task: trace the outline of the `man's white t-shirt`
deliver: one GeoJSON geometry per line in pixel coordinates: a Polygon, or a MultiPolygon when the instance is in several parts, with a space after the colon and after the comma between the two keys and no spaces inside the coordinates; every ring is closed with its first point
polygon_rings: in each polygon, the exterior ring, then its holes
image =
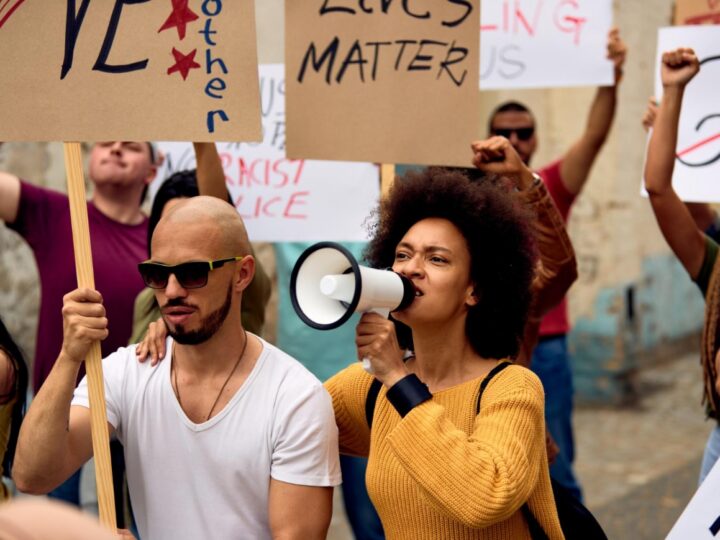
{"type": "MultiPolygon", "coordinates": [[[[130,497],[142,540],[181,539],[269,539],[268,500],[270,478],[289,483],[310,486],[334,486],[340,483],[337,430],[330,397],[320,382],[296,360],[262,339],[263,351],[248,378],[226,406],[207,422],[196,424],[189,420],[178,403],[170,380],[171,357],[156,366],[138,362],[134,346],[120,349],[103,360],[108,419],[124,446],[130,497]]],[[[84,377],[75,392],[72,404],[89,408],[87,381],[84,377]]],[[[172,351],[173,341],[168,338],[166,351],[172,351]]]]}

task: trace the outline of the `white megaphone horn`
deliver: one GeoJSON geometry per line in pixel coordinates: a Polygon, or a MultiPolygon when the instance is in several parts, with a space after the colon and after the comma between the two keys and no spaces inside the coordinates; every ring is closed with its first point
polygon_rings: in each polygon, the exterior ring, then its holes
{"type": "MultiPolygon", "coordinates": [[[[290,284],[290,294],[292,305],[301,320],[311,327],[321,330],[328,330],[336,328],[343,324],[356,312],[374,311],[386,317],[393,311],[405,308],[415,299],[415,289],[410,280],[393,271],[374,269],[359,265],[352,253],[341,245],[333,242],[320,242],[309,247],[301,255],[292,270],[290,284]]],[[[371,371],[368,360],[364,359],[363,364],[366,371],[371,371]]]]}

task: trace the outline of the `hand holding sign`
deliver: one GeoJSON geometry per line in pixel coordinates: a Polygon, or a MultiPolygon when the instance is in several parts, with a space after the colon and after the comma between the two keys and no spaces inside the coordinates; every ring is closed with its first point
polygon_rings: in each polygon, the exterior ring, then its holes
{"type": "Polygon", "coordinates": [[[607,54],[607,58],[613,62],[614,67],[615,83],[617,84],[622,77],[623,72],[623,68],[627,53],[627,47],[620,35],[619,29],[613,26],[608,35],[607,54]]]}
{"type": "Polygon", "coordinates": [[[700,67],[699,61],[692,48],[679,48],[673,51],[665,52],[662,57],[661,74],[661,81],[665,90],[671,87],[677,87],[682,90],[699,71],[700,67]]]}

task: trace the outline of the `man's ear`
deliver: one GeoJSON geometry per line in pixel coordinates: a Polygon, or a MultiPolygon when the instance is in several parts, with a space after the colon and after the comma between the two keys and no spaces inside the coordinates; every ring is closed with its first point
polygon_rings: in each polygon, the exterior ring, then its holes
{"type": "Polygon", "coordinates": [[[255,258],[251,255],[245,255],[242,260],[238,262],[235,277],[235,281],[234,286],[236,291],[240,292],[246,289],[251,283],[255,273],[255,258]]]}

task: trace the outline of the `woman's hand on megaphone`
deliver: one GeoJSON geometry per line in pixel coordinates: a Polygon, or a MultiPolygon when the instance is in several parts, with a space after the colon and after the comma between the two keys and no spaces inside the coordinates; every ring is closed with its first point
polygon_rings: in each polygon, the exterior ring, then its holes
{"type": "Polygon", "coordinates": [[[356,328],[356,344],[359,361],[366,358],[370,361],[375,377],[389,388],[409,373],[403,360],[404,353],[398,342],[394,323],[378,314],[373,312],[363,314],[356,328]]]}

